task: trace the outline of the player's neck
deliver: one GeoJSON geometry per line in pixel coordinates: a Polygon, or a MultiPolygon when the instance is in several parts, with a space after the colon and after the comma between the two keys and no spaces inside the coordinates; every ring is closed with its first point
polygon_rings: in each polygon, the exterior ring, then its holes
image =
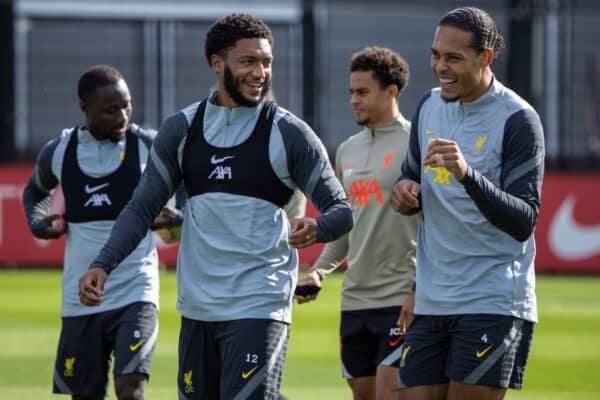
{"type": "Polygon", "coordinates": [[[85,127],[83,129],[89,133],[95,140],[100,141],[104,141],[110,139],[110,138],[108,135],[90,130],[87,126],[83,126],[85,127]]]}
{"type": "Polygon", "coordinates": [[[399,115],[398,107],[395,104],[394,107],[391,107],[383,114],[378,118],[370,122],[367,126],[370,129],[377,129],[388,125],[397,119],[399,115]]]}
{"type": "Polygon", "coordinates": [[[473,102],[482,97],[489,89],[492,86],[494,78],[493,74],[489,67],[483,72],[483,76],[480,83],[477,86],[477,87],[473,93],[466,97],[461,99],[462,102],[467,103],[473,102]]]}

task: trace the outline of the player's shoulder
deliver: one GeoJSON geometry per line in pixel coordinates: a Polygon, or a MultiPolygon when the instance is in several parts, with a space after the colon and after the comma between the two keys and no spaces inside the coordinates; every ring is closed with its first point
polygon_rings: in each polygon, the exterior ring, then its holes
{"type": "Polygon", "coordinates": [[[77,127],[63,128],[58,135],[45,143],[40,150],[36,162],[37,168],[42,169],[46,168],[50,169],[54,159],[55,160],[62,159],[66,150],[68,144],[73,134],[77,134],[77,127]]]}
{"type": "Polygon", "coordinates": [[[426,105],[443,104],[444,102],[441,96],[441,87],[437,87],[429,90],[424,93],[421,97],[417,103],[417,111],[426,105]]]}
{"type": "Polygon", "coordinates": [[[274,123],[280,126],[284,124],[286,129],[298,130],[302,131],[304,130],[308,130],[312,131],[312,128],[306,122],[289,110],[281,106],[277,105],[274,118],[274,123]]]}
{"type": "Polygon", "coordinates": [[[524,99],[511,89],[503,85],[495,79],[493,86],[494,96],[500,106],[499,109],[504,111],[509,116],[519,112],[523,112],[528,115],[533,114],[537,115],[537,113],[533,107],[524,99]]]}
{"type": "Polygon", "coordinates": [[[71,138],[73,134],[77,134],[77,127],[71,127],[62,129],[58,136],[51,139],[47,142],[45,144],[42,148],[41,152],[49,152],[49,151],[53,152],[58,146],[66,147],[71,138]]]}
{"type": "Polygon", "coordinates": [[[199,106],[200,102],[196,102],[168,116],[163,122],[154,141],[154,146],[161,147],[177,147],[186,137],[199,106]]]}
{"type": "Polygon", "coordinates": [[[63,128],[57,137],[52,140],[54,140],[58,139],[59,140],[66,140],[70,139],[71,135],[77,133],[79,127],[77,126],[73,126],[71,127],[63,128]]]}
{"type": "Polygon", "coordinates": [[[203,101],[199,101],[188,105],[166,119],[172,124],[176,125],[180,125],[183,123],[188,127],[192,125],[193,120],[197,113],[199,108],[203,101]]]}
{"type": "Polygon", "coordinates": [[[448,105],[441,97],[441,91],[439,87],[437,87],[429,90],[424,93],[421,97],[416,104],[415,112],[413,118],[413,122],[415,121],[414,117],[420,117],[426,115],[433,112],[435,114],[441,110],[448,105]]]}
{"type": "Polygon", "coordinates": [[[147,128],[143,128],[138,125],[132,122],[129,126],[129,131],[134,135],[140,140],[141,140],[148,149],[150,148],[157,135],[157,131],[153,129],[147,128]]]}
{"type": "Polygon", "coordinates": [[[402,113],[399,113],[399,114],[396,120],[396,123],[399,131],[403,133],[410,133],[411,127],[412,124],[410,120],[405,117],[402,113]]]}
{"type": "Polygon", "coordinates": [[[144,128],[134,123],[130,123],[129,128],[130,132],[138,137],[152,141],[156,136],[158,132],[154,129],[150,128],[144,128]]]}
{"type": "Polygon", "coordinates": [[[277,106],[275,113],[274,119],[274,123],[279,129],[282,134],[291,134],[300,133],[307,134],[309,133],[314,134],[312,128],[303,120],[294,114],[290,111],[281,106],[277,106]]]}

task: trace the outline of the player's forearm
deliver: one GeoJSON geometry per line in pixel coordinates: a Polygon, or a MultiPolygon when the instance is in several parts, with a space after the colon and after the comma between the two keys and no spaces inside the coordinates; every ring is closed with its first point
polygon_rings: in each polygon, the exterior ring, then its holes
{"type": "Polygon", "coordinates": [[[345,200],[339,200],[339,201],[325,210],[322,215],[317,218],[317,242],[330,242],[339,238],[350,231],[353,226],[353,215],[349,203],[345,200]]]}
{"type": "Polygon", "coordinates": [[[461,182],[464,186],[466,191],[473,200],[482,214],[496,227],[512,236],[515,240],[524,241],[530,237],[538,220],[539,200],[532,197],[525,199],[503,191],[486,178],[481,174],[470,167],[468,167],[467,173],[461,182]]]}
{"type": "Polygon", "coordinates": [[[348,234],[346,234],[334,241],[326,244],[317,260],[311,268],[311,271],[317,271],[322,279],[323,278],[337,269],[340,264],[346,259],[348,252],[348,234]]]}
{"type": "Polygon", "coordinates": [[[24,190],[23,195],[23,204],[30,230],[32,228],[32,224],[34,224],[48,215],[48,211],[51,203],[51,194],[40,190],[34,184],[31,178],[24,190]]]}
{"type": "Polygon", "coordinates": [[[305,217],[307,200],[300,190],[296,189],[293,194],[289,202],[284,206],[284,210],[289,220],[297,219],[305,217]]]}
{"type": "Polygon", "coordinates": [[[52,171],[51,165],[54,152],[58,143],[57,139],[45,145],[40,152],[33,172],[24,190],[22,199],[24,208],[30,229],[32,228],[32,224],[47,216],[50,207],[52,191],[59,183],[52,171]]]}

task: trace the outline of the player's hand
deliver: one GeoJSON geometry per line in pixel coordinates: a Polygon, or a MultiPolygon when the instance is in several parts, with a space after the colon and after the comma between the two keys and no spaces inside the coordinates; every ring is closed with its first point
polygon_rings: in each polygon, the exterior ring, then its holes
{"type": "Polygon", "coordinates": [[[302,218],[291,220],[291,232],[288,241],[291,246],[297,248],[304,248],[316,243],[317,239],[316,237],[317,225],[316,219],[308,217],[302,218]]]}
{"type": "Polygon", "coordinates": [[[107,275],[103,268],[98,267],[89,269],[80,279],[79,282],[80,302],[85,305],[90,306],[97,306],[101,304],[103,297],[103,290],[107,275]]]}
{"type": "Polygon", "coordinates": [[[397,324],[402,334],[406,334],[407,329],[411,324],[413,320],[414,316],[415,297],[415,293],[416,292],[412,291],[406,299],[401,309],[401,312],[397,324]]]}
{"type": "Polygon", "coordinates": [[[457,143],[454,141],[443,139],[430,139],[428,148],[422,163],[426,166],[437,167],[444,167],[453,174],[455,178],[459,181],[463,179],[467,171],[467,163],[457,143]]]}
{"type": "Polygon", "coordinates": [[[420,184],[412,180],[406,179],[400,181],[395,184],[392,190],[391,201],[391,205],[394,210],[400,213],[404,213],[411,209],[420,207],[418,197],[421,189],[420,184]]]}
{"type": "Polygon", "coordinates": [[[181,225],[183,221],[183,217],[181,212],[179,210],[166,206],[162,210],[158,216],[154,220],[151,226],[151,230],[156,231],[154,230],[173,228],[181,225]]]}
{"type": "MultiPolygon", "coordinates": [[[[312,286],[321,287],[321,279],[319,275],[316,271],[310,271],[302,280],[298,281],[297,286],[305,285],[312,286]]],[[[294,297],[298,304],[306,303],[312,301],[316,299],[319,293],[309,294],[303,296],[295,294],[294,297]]]]}
{"type": "Polygon", "coordinates": [[[156,217],[151,226],[151,229],[157,233],[161,239],[162,242],[166,244],[172,243],[180,240],[181,234],[181,226],[183,222],[183,214],[178,210],[167,206],[163,208],[160,214],[156,217]]]}
{"type": "Polygon", "coordinates": [[[165,244],[170,244],[178,241],[181,237],[181,227],[178,227],[174,228],[164,228],[153,231],[160,237],[161,241],[165,244]]]}
{"type": "Polygon", "coordinates": [[[33,234],[36,238],[43,239],[56,239],[63,235],[67,230],[67,225],[63,218],[62,214],[53,214],[45,217],[31,224],[31,230],[33,234]]]}

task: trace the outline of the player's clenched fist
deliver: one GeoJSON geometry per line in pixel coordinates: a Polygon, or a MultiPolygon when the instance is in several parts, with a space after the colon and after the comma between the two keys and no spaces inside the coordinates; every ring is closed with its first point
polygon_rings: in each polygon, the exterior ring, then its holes
{"type": "Polygon", "coordinates": [[[67,225],[63,218],[62,214],[53,214],[45,217],[41,219],[34,221],[30,223],[30,229],[34,236],[40,239],[57,239],[67,231],[67,225]]]}
{"type": "Polygon", "coordinates": [[[423,165],[433,167],[445,167],[459,182],[463,179],[467,171],[467,164],[461,151],[457,143],[454,141],[443,139],[430,139],[427,151],[423,160],[423,165]]]}
{"type": "Polygon", "coordinates": [[[90,306],[97,306],[101,304],[103,295],[103,290],[107,275],[103,268],[90,268],[79,280],[80,302],[85,305],[90,306]]]}
{"type": "Polygon", "coordinates": [[[421,189],[419,184],[416,181],[408,180],[402,180],[395,184],[392,190],[391,201],[392,208],[399,213],[404,213],[411,209],[420,207],[418,197],[421,189]]]}

